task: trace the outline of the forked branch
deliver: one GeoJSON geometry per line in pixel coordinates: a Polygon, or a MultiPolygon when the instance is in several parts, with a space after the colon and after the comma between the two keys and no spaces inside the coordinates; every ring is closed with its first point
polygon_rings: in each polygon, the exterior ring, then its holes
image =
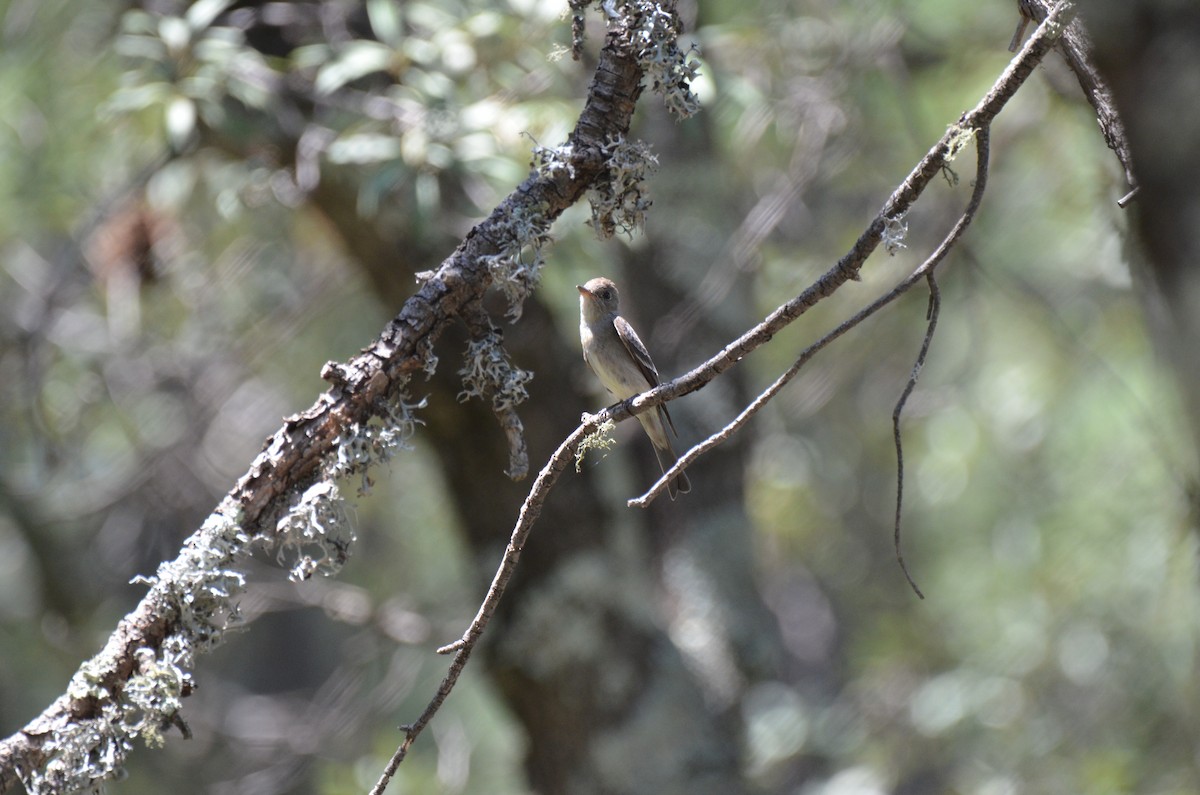
{"type": "Polygon", "coordinates": [[[562,473],[572,461],[582,440],[604,422],[623,420],[705,386],[849,280],[854,280],[867,258],[881,242],[888,224],[903,217],[930,182],[972,138],[976,143],[978,167],[975,186],[970,202],[945,240],[908,278],[803,352],[792,367],[746,409],[732,425],[691,450],[636,504],[645,504],[664,488],[667,479],[730,435],[779,390],[818,351],[891,302],[934,271],[973,219],[985,188],[989,153],[988,134],[991,122],[1051,48],[1074,11],[1070,2],[1059,2],[984,98],[947,131],[899,186],[848,253],[800,295],[785,304],[698,367],[643,394],[583,418],[583,422],[566,437],[540,471],[525,500],[487,595],[461,638],[438,651],[455,655],[434,696],[415,722],[404,727],[405,736],[372,794],[382,793],[414,741],[445,700],[457,682],[468,659],[497,608],[544,503],[562,473]]]}

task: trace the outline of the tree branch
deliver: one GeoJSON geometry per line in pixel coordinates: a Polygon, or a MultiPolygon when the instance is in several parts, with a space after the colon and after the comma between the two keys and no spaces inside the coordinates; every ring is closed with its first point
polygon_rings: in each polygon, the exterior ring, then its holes
{"type": "MultiPolygon", "coordinates": [[[[941,172],[973,134],[977,138],[984,131],[982,146],[986,147],[986,133],[995,117],[1054,45],[1064,26],[1074,13],[1072,2],[1059,2],[981,101],[958,120],[927,153],[892,195],[853,246],[838,262],[799,295],[781,306],[721,351],[687,373],[602,412],[604,419],[620,421],[672,399],[698,390],[767,341],[821,300],[831,295],[849,280],[855,280],[866,259],[884,239],[889,225],[899,224],[934,176],[941,172]]],[[[684,469],[702,453],[726,437],[720,437],[712,443],[702,442],[704,449],[694,453],[690,450],[643,496],[629,503],[644,507],[660,492],[668,479],[684,469]]],[[[767,399],[789,379],[773,385],[767,399]]],[[[879,308],[873,305],[867,309],[872,313],[879,308]]],[[[848,329],[832,332],[836,337],[848,329]]],[[[919,282],[922,274],[911,278],[919,282]]],[[[752,403],[748,409],[758,410],[752,403]]]]}
{"type": "MultiPolygon", "coordinates": [[[[1080,20],[1070,20],[1060,41],[1057,45],[1069,67],[1076,76],[1080,86],[1094,110],[1107,145],[1114,153],[1123,168],[1129,191],[1117,204],[1124,208],[1137,192],[1138,184],[1134,170],[1131,146],[1122,120],[1118,112],[1112,90],[1103,78],[1092,57],[1092,47],[1086,30],[1080,20]]],[[[1023,20],[1029,18],[1041,21],[1053,12],[1053,4],[1047,0],[1019,0],[1019,10],[1023,20]]],[[[1019,26],[1014,39],[1015,44],[1023,30],[1023,26],[1019,26]]]]}
{"type": "Polygon", "coordinates": [[[897,460],[897,491],[894,524],[894,547],[897,561],[909,585],[920,599],[926,598],[909,571],[902,554],[901,533],[904,477],[903,450],[900,422],[904,406],[916,385],[930,346],[936,326],[940,309],[940,293],[933,270],[925,274],[930,291],[927,318],[927,327],[919,353],[909,378],[893,410],[893,435],[897,460]]]}
{"type": "Polygon", "coordinates": [[[115,774],[138,735],[152,739],[179,709],[179,700],[190,693],[194,656],[218,644],[227,625],[238,619],[234,598],[245,582],[235,566],[259,546],[303,543],[285,536],[298,511],[314,515],[338,496],[332,479],[362,472],[405,442],[413,420],[405,389],[411,376],[437,367],[432,347],[442,333],[478,303],[486,290],[521,266],[521,249],[539,244],[552,221],[607,174],[606,148],[627,134],[643,79],[645,54],[635,41],[638,20],[631,15],[613,20],[577,124],[555,168],[535,171],[477,226],[407,302],[374,342],[347,363],[328,363],[321,375],[333,385],[310,408],[287,418],[243,476],[174,561],[162,564],[145,597],[120,623],[101,652],[81,666],[66,692],[19,732],[0,742],[0,770],[16,773],[0,776],[0,794],[16,788],[18,775],[33,792],[74,791],[115,774]]]}
{"type": "Polygon", "coordinates": [[[982,199],[985,188],[990,149],[990,127],[983,127],[976,131],[977,164],[975,186],[967,205],[955,225],[931,255],[907,277],[890,290],[805,349],[791,366],[782,374],[732,421],[716,433],[692,447],[640,497],[628,501],[629,507],[646,507],[665,489],[665,485],[674,474],[686,468],[706,452],[729,438],[780,391],[821,350],[905,293],[921,280],[927,278],[945,257],[972,221],[982,199]]]}
{"type": "Polygon", "coordinates": [[[475,646],[494,613],[513,574],[527,539],[540,514],[546,497],[574,455],[574,449],[593,427],[585,423],[576,428],[559,446],[537,476],[520,510],[517,521],[492,582],[474,618],[461,638],[453,643],[438,649],[439,654],[454,654],[449,668],[432,699],[414,723],[401,727],[406,736],[389,761],[375,786],[371,789],[371,795],[381,795],[405,758],[411,745],[439,709],[457,682],[475,646]]]}
{"type": "Polygon", "coordinates": [[[897,189],[851,249],[839,262],[796,298],[781,307],[699,367],[652,390],[585,417],[579,426],[563,440],[539,473],[527,495],[489,590],[461,638],[437,651],[454,654],[453,661],[432,699],[415,722],[404,727],[405,738],[393,755],[371,795],[382,793],[415,739],[445,701],[500,602],[546,498],[583,440],[605,422],[624,420],[667,401],[702,388],[847,281],[855,278],[867,258],[882,240],[890,224],[899,222],[928,184],[973,137],[977,148],[977,173],[973,194],[957,223],[935,251],[902,283],[805,350],[791,367],[724,430],[688,451],[645,495],[629,504],[645,505],[664,488],[666,482],[704,452],[727,438],[788,382],[810,358],[822,348],[903,294],[920,280],[929,276],[972,222],[986,187],[990,124],[1052,46],[1073,9],[1070,3],[1060,2],[1041,25],[984,98],[947,131],[897,189]]]}

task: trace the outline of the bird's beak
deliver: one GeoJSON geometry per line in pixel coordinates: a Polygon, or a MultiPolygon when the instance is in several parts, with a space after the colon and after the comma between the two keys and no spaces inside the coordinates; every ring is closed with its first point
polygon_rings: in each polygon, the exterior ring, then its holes
{"type": "Polygon", "coordinates": [[[585,287],[580,285],[576,285],[577,291],[583,296],[591,297],[591,294],[585,287]]]}

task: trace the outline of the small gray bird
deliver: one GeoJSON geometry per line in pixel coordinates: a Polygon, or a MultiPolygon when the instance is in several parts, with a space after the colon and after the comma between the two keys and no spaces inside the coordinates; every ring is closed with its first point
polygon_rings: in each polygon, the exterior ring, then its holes
{"type": "MultiPolygon", "coordinates": [[[[580,333],[584,360],[608,391],[622,401],[659,385],[659,376],[647,350],[628,321],[619,314],[619,297],[615,284],[607,278],[597,277],[576,288],[580,294],[580,333]]],[[[664,474],[678,459],[665,429],[669,425],[672,433],[678,435],[665,405],[660,406],[636,416],[652,443],[661,468],[664,474]]],[[[686,473],[681,472],[668,483],[669,496],[674,500],[677,492],[688,493],[691,487],[686,473]]]]}

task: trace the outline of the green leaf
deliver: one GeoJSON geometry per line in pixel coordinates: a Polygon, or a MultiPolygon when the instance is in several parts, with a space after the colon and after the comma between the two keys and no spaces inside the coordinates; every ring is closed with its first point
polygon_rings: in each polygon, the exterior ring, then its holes
{"type": "Polygon", "coordinates": [[[361,40],[350,44],[338,55],[337,59],[321,68],[316,78],[314,85],[318,94],[329,94],[348,83],[372,73],[386,70],[392,62],[395,52],[390,47],[376,42],[361,40]]]}
{"type": "Polygon", "coordinates": [[[375,133],[361,133],[344,137],[332,143],[327,150],[327,157],[330,162],[340,164],[355,163],[359,164],[383,162],[397,159],[401,153],[401,145],[399,140],[393,136],[375,133]]]}
{"type": "Polygon", "coordinates": [[[172,144],[178,149],[186,143],[195,129],[197,115],[195,105],[190,98],[183,97],[176,97],[167,105],[165,119],[167,134],[172,144]]]}
{"type": "Polygon", "coordinates": [[[159,35],[171,53],[178,53],[183,51],[191,41],[192,33],[185,21],[176,17],[165,17],[159,21],[158,31],[159,35]]]}
{"type": "Polygon", "coordinates": [[[185,18],[190,28],[194,31],[202,30],[211,26],[216,17],[232,4],[232,0],[198,0],[186,10],[185,18]]]}
{"type": "Polygon", "coordinates": [[[380,40],[394,47],[398,47],[403,39],[403,21],[398,7],[394,0],[367,0],[366,7],[367,14],[373,31],[380,40]]]}

